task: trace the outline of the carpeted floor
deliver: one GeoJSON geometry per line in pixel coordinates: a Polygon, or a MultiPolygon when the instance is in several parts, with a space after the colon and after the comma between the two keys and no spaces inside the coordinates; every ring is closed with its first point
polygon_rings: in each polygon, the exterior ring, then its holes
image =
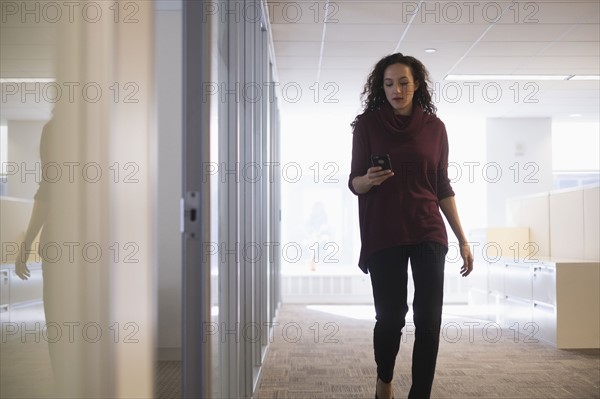
{"type": "MultiPolygon", "coordinates": [[[[445,310],[444,325],[432,398],[578,398],[600,398],[600,350],[558,350],[528,335],[529,330],[519,334],[509,329],[499,330],[495,324],[454,314],[445,310]]],[[[296,398],[300,399],[351,398],[373,398],[376,377],[372,349],[372,334],[373,322],[369,308],[352,307],[351,317],[340,315],[339,307],[308,307],[299,305],[283,305],[265,361],[255,398],[296,398]]],[[[406,398],[410,385],[410,366],[413,338],[410,332],[412,325],[408,323],[397,361],[394,382],[395,398],[406,398]]],[[[177,376],[178,363],[167,362],[159,366],[158,394],[161,399],[178,397],[177,385],[172,385],[160,376],[160,370],[170,370],[171,376],[177,376]]]]}
{"type": "MultiPolygon", "coordinates": [[[[564,351],[540,342],[533,336],[521,335],[512,330],[500,330],[494,323],[450,314],[446,310],[432,398],[600,398],[600,350],[564,351]]],[[[268,352],[256,398],[373,398],[376,377],[372,349],[372,335],[373,321],[339,316],[305,307],[282,306],[279,319],[280,324],[297,323],[302,327],[303,339],[296,343],[277,335],[268,352]],[[319,337],[314,334],[316,330],[320,331],[319,337]]],[[[397,361],[394,382],[395,398],[406,398],[410,386],[410,369],[413,339],[411,324],[408,323],[397,361]]]]}
{"type": "Polygon", "coordinates": [[[157,398],[164,399],[181,399],[181,361],[158,361],[156,384],[155,390],[157,398]]]}

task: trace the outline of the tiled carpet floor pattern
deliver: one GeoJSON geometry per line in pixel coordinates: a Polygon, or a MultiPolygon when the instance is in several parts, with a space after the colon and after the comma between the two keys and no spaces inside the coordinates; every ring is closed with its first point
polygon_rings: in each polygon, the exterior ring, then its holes
{"type": "MultiPolygon", "coordinates": [[[[600,350],[558,350],[540,341],[525,335],[516,334],[513,329],[499,330],[495,324],[489,324],[487,330],[482,329],[489,322],[445,315],[444,325],[432,398],[600,398],[600,350]]],[[[274,340],[267,353],[256,398],[373,398],[376,376],[372,348],[372,335],[373,321],[347,318],[309,309],[303,306],[283,305],[279,315],[280,330],[275,329],[274,340]],[[296,331],[302,331],[302,337],[297,341],[296,331]],[[284,334],[286,324],[290,326],[284,334]]],[[[396,398],[406,398],[410,387],[410,368],[414,335],[405,333],[395,368],[394,389],[396,398]]]]}
{"type": "MultiPolygon", "coordinates": [[[[536,339],[535,335],[518,334],[512,329],[499,330],[494,323],[450,314],[446,311],[432,398],[452,398],[503,399],[530,398],[534,399],[573,398],[581,399],[600,398],[600,350],[559,350],[536,339]]],[[[365,319],[359,310],[356,319],[323,312],[298,305],[282,305],[270,346],[265,359],[260,382],[255,395],[255,399],[276,398],[318,399],[335,398],[373,398],[376,375],[372,349],[373,319],[365,319]]],[[[408,332],[403,338],[396,366],[394,382],[395,398],[406,398],[410,385],[410,366],[414,336],[408,332]]],[[[179,391],[166,385],[157,389],[159,398],[178,398],[179,391]]],[[[179,382],[176,362],[161,362],[159,370],[167,370],[179,382]]],[[[412,331],[410,322],[406,328],[412,331]]]]}
{"type": "MultiPolygon", "coordinates": [[[[542,399],[559,398],[600,398],[600,350],[559,350],[542,342],[526,342],[526,335],[519,335],[510,329],[498,331],[493,324],[484,335],[484,321],[445,314],[438,364],[432,394],[432,398],[499,398],[503,399],[524,398],[542,399]]],[[[357,311],[357,319],[332,314],[298,305],[282,305],[271,343],[264,362],[261,379],[255,395],[255,399],[274,398],[322,399],[331,398],[373,398],[376,375],[372,349],[373,319],[365,319],[357,311]]],[[[28,397],[33,398],[52,397],[52,382],[46,345],[34,344],[11,345],[6,343],[2,345],[0,367],[1,371],[0,396],[4,398],[28,397]]],[[[410,385],[410,368],[413,334],[404,334],[396,367],[394,382],[395,398],[406,398],[410,385]]],[[[159,362],[156,393],[159,398],[180,398],[181,362],[159,362]]]]}

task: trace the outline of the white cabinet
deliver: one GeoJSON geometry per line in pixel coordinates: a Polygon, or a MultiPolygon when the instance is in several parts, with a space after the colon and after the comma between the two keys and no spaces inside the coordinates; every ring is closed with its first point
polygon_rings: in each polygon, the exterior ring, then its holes
{"type": "Polygon", "coordinates": [[[0,263],[0,322],[8,322],[19,318],[19,312],[28,312],[28,305],[38,305],[43,299],[43,286],[42,271],[39,254],[34,249],[39,247],[39,234],[34,241],[27,259],[27,264],[30,271],[30,278],[25,281],[20,279],[15,273],[14,264],[24,237],[24,233],[32,213],[33,205],[33,200],[4,197],[0,197],[0,215],[2,215],[2,223],[0,223],[0,234],[2,249],[0,263]]]}
{"type": "Polygon", "coordinates": [[[555,345],[559,348],[600,348],[600,262],[581,260],[554,259],[546,258],[532,264],[509,261],[494,263],[479,263],[478,267],[484,267],[488,278],[487,291],[487,300],[481,302],[481,287],[473,287],[473,295],[469,294],[470,304],[487,307],[487,311],[483,312],[488,318],[506,328],[517,328],[525,334],[532,332],[525,327],[533,327],[533,332],[529,338],[539,338],[555,345]]]}
{"type": "Polygon", "coordinates": [[[504,296],[505,272],[505,265],[496,263],[487,263],[488,271],[488,286],[491,291],[494,292],[500,293],[504,296]]]}
{"type": "Polygon", "coordinates": [[[28,263],[28,268],[30,272],[30,277],[26,280],[22,280],[16,275],[13,264],[4,264],[0,266],[0,322],[11,322],[20,318],[19,316],[28,311],[32,305],[39,305],[43,298],[43,287],[42,268],[40,263],[28,263]]]}
{"type": "Polygon", "coordinates": [[[543,264],[533,266],[532,279],[532,297],[533,301],[552,305],[556,305],[556,269],[555,267],[543,264]]]}
{"type": "Polygon", "coordinates": [[[583,190],[583,200],[584,226],[584,259],[600,259],[600,187],[593,187],[583,190]]]}
{"type": "Polygon", "coordinates": [[[10,321],[10,309],[9,305],[10,301],[10,278],[8,269],[0,269],[0,322],[6,322],[10,321]]]}
{"type": "Polygon", "coordinates": [[[585,230],[584,225],[584,194],[583,190],[570,190],[562,192],[552,192],[550,195],[550,241],[551,253],[553,257],[584,257],[584,234],[585,230]]]}
{"type": "Polygon", "coordinates": [[[489,297],[488,303],[491,308],[488,312],[490,319],[505,327],[516,328],[520,330],[525,323],[531,321],[532,305],[532,293],[531,268],[529,264],[513,263],[505,261],[496,263],[487,263],[489,271],[488,275],[489,297]],[[516,322],[519,327],[515,327],[516,322]]]}
{"type": "Polygon", "coordinates": [[[477,313],[478,317],[487,319],[491,317],[488,312],[489,307],[488,304],[489,299],[488,278],[488,267],[481,267],[476,264],[475,267],[475,272],[471,273],[467,279],[468,289],[468,302],[471,304],[477,304],[477,309],[472,309],[477,313]]]}
{"type": "Polygon", "coordinates": [[[537,257],[582,259],[596,261],[600,259],[600,193],[600,188],[597,184],[589,186],[570,188],[508,199],[505,205],[507,226],[521,227],[525,226],[529,228],[530,249],[537,257]]]}
{"type": "Polygon", "coordinates": [[[557,322],[556,311],[556,306],[547,304],[540,302],[534,302],[532,312],[532,321],[535,327],[535,333],[534,335],[543,340],[555,344],[556,342],[556,326],[557,322]]]}
{"type": "Polygon", "coordinates": [[[532,289],[531,272],[529,264],[509,263],[504,263],[504,292],[507,297],[531,300],[532,294],[532,289]]]}
{"type": "Polygon", "coordinates": [[[523,298],[517,297],[506,296],[503,309],[504,313],[504,318],[500,324],[521,332],[525,332],[525,325],[532,320],[532,305],[531,301],[523,298]]]}
{"type": "Polygon", "coordinates": [[[600,262],[581,262],[570,260],[556,262],[556,318],[557,322],[556,343],[559,348],[600,348],[600,262]]]}
{"type": "Polygon", "coordinates": [[[524,325],[531,320],[532,303],[531,305],[532,294],[531,269],[529,264],[512,263],[506,262],[504,265],[504,290],[505,302],[502,311],[504,316],[500,322],[502,324],[521,331],[524,325]]]}
{"type": "Polygon", "coordinates": [[[37,263],[28,263],[28,268],[30,272],[30,277],[26,280],[19,279],[13,267],[9,269],[10,281],[10,302],[11,306],[22,306],[33,303],[36,303],[42,300],[43,290],[43,281],[41,264],[37,263]]]}

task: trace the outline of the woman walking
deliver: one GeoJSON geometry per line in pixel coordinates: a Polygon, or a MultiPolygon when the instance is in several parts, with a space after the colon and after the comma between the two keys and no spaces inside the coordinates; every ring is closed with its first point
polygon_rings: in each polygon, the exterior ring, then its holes
{"type": "Polygon", "coordinates": [[[349,178],[349,189],[358,196],[361,240],[359,267],[371,276],[376,315],[373,341],[377,371],[376,399],[393,398],[391,382],[407,311],[408,261],[410,261],[415,289],[413,304],[415,331],[412,370],[412,385],[408,398],[429,398],[434,377],[441,325],[445,256],[448,250],[448,239],[440,208],[459,242],[463,265],[460,272],[465,277],[473,270],[473,259],[460,223],[452,188],[447,174],[448,158],[448,141],[444,123],[436,117],[428,85],[428,72],[420,61],[412,57],[397,53],[381,59],[370,74],[362,94],[366,96],[364,111],[353,122],[353,138],[351,172],[349,178]]]}

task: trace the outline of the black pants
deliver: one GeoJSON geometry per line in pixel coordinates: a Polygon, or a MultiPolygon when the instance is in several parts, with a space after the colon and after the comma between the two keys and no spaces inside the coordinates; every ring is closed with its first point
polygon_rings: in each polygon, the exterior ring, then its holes
{"type": "Polygon", "coordinates": [[[396,358],[399,349],[402,329],[405,325],[405,317],[407,312],[408,260],[410,259],[415,289],[413,304],[413,310],[415,329],[415,341],[413,351],[412,376],[412,385],[408,398],[429,398],[434,377],[440,335],[443,295],[445,256],[449,248],[441,244],[432,242],[425,242],[419,244],[398,246],[382,250],[371,256],[367,262],[372,284],[376,314],[376,322],[374,330],[374,349],[378,377],[385,382],[391,382],[396,358]]]}

